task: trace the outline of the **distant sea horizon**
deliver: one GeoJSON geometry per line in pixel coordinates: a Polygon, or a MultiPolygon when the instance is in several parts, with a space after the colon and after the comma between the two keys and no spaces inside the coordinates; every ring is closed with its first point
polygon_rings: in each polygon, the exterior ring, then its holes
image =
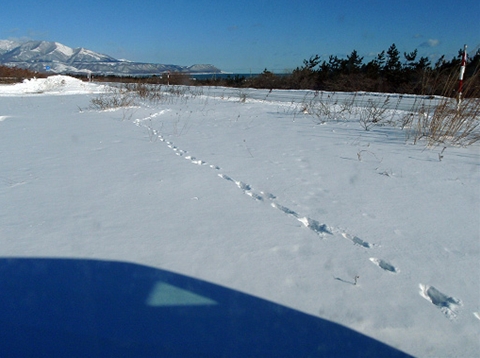
{"type": "MultiPolygon", "coordinates": [[[[224,72],[220,73],[199,73],[201,74],[190,73],[189,76],[193,79],[199,80],[220,79],[235,78],[236,76],[240,77],[244,77],[247,78],[259,76],[262,73],[227,73],[224,72]]],[[[287,75],[284,73],[280,74],[274,74],[277,76],[287,75]]]]}
{"type": "Polygon", "coordinates": [[[198,74],[194,73],[190,73],[189,76],[194,79],[202,80],[211,79],[220,79],[233,78],[236,76],[248,78],[249,77],[254,77],[259,75],[259,73],[227,73],[224,72],[220,73],[202,73],[198,74]]]}

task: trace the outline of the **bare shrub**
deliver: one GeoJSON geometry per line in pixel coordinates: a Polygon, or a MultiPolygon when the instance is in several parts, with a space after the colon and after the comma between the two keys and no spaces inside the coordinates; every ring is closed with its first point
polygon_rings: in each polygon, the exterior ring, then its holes
{"type": "Polygon", "coordinates": [[[97,97],[90,99],[90,108],[97,110],[106,110],[133,106],[135,103],[135,99],[129,91],[115,89],[113,92],[101,94],[97,97]]]}
{"type": "Polygon", "coordinates": [[[125,85],[124,89],[137,95],[140,99],[145,100],[156,102],[160,101],[163,97],[162,85],[158,84],[150,84],[142,82],[126,84],[125,85]]]}
{"type": "Polygon", "coordinates": [[[385,112],[387,111],[390,100],[390,96],[387,96],[383,103],[376,102],[371,99],[368,99],[366,105],[359,109],[359,122],[363,129],[368,130],[375,126],[380,124],[385,118],[385,112]]]}
{"type": "Polygon", "coordinates": [[[315,91],[314,95],[311,99],[307,99],[307,95],[305,95],[304,99],[301,106],[301,111],[306,114],[310,114],[318,118],[323,122],[337,119],[335,115],[335,110],[334,106],[337,104],[335,100],[334,101],[335,93],[328,93],[321,91],[315,91]]]}
{"type": "Polygon", "coordinates": [[[244,103],[246,103],[247,97],[247,93],[242,91],[240,92],[239,93],[239,102],[244,103]]]}

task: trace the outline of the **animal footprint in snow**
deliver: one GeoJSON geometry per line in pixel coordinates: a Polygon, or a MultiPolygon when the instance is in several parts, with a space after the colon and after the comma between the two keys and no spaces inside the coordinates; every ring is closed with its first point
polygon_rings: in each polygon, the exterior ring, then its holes
{"type": "Polygon", "coordinates": [[[228,181],[230,181],[234,182],[233,179],[226,175],[222,174],[218,174],[219,177],[228,181]]]}
{"type": "Polygon", "coordinates": [[[247,191],[251,190],[251,189],[250,185],[247,184],[240,181],[235,181],[235,183],[238,187],[239,188],[245,191],[247,191]]]}
{"type": "Polygon", "coordinates": [[[277,203],[272,202],[271,205],[274,208],[276,208],[280,210],[285,213],[285,214],[294,216],[294,217],[298,218],[299,216],[296,212],[292,210],[277,203]]]}
{"type": "Polygon", "coordinates": [[[276,196],[270,193],[265,192],[261,191],[260,193],[266,197],[267,199],[271,200],[275,200],[276,198],[276,196]]]}
{"type": "Polygon", "coordinates": [[[367,242],[362,240],[356,236],[353,236],[346,233],[342,233],[342,236],[347,239],[352,241],[354,244],[362,246],[366,248],[370,248],[372,246],[371,244],[367,242]]]}
{"type": "Polygon", "coordinates": [[[298,222],[299,221],[305,226],[316,233],[323,236],[325,234],[332,234],[331,230],[330,230],[326,224],[322,224],[315,220],[305,217],[301,217],[303,218],[297,218],[298,222]]]}
{"type": "Polygon", "coordinates": [[[456,318],[459,307],[462,305],[461,300],[453,297],[448,296],[441,292],[436,289],[435,287],[427,285],[419,284],[420,290],[420,295],[424,298],[432,303],[436,306],[450,319],[456,318]]]}
{"type": "Polygon", "coordinates": [[[258,201],[263,201],[263,197],[260,195],[254,192],[250,191],[245,191],[245,194],[249,196],[258,201]]]}
{"type": "Polygon", "coordinates": [[[399,271],[399,269],[385,261],[381,259],[375,258],[370,258],[370,261],[377,265],[378,266],[382,269],[393,273],[398,273],[399,271]]]}

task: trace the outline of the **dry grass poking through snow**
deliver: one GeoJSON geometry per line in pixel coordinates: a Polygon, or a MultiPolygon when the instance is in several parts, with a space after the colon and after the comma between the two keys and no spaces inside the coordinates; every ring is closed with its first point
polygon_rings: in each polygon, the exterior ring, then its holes
{"type": "Polygon", "coordinates": [[[458,108],[456,103],[450,99],[444,99],[434,110],[430,115],[421,112],[412,118],[411,128],[413,128],[414,142],[426,138],[428,146],[434,146],[442,144],[448,144],[466,146],[473,144],[480,139],[480,133],[479,129],[480,121],[480,98],[469,98],[462,101],[458,108]]]}
{"type": "MultiPolygon", "coordinates": [[[[450,144],[453,145],[468,146],[480,140],[480,88],[478,85],[480,82],[480,72],[476,70],[476,74],[467,82],[467,86],[464,89],[464,93],[469,93],[469,97],[460,100],[444,96],[441,100],[434,108],[428,109],[424,106],[416,112],[412,112],[410,116],[406,118],[404,125],[410,128],[415,143],[422,139],[426,139],[428,146],[446,145],[450,144]]],[[[444,94],[451,93],[453,88],[457,86],[458,81],[456,77],[452,76],[445,87],[444,94]]]]}
{"type": "Polygon", "coordinates": [[[385,125],[399,126],[407,131],[407,139],[412,139],[415,144],[424,139],[427,146],[432,147],[439,145],[451,145],[468,146],[480,140],[480,85],[480,71],[477,72],[464,89],[464,93],[468,93],[470,97],[460,100],[446,96],[457,86],[458,81],[456,77],[452,77],[444,90],[445,96],[408,96],[415,99],[409,108],[400,108],[403,98],[409,95],[389,94],[371,94],[378,98],[369,98],[368,93],[362,92],[355,92],[346,98],[340,93],[316,92],[313,98],[304,101],[301,108],[302,112],[311,114],[322,122],[344,120],[357,120],[363,129],[369,130],[376,126],[385,125]]]}
{"type": "Polygon", "coordinates": [[[135,104],[135,97],[128,91],[120,89],[112,89],[112,91],[108,93],[102,94],[90,100],[90,107],[95,110],[107,110],[119,108],[129,107],[135,104]]]}
{"type": "MultiPolygon", "coordinates": [[[[321,122],[336,121],[358,121],[362,129],[369,130],[376,126],[390,125],[400,127],[405,130],[407,139],[417,143],[424,141],[427,146],[448,145],[468,146],[480,140],[480,87],[474,88],[475,84],[480,82],[480,75],[478,72],[468,83],[464,91],[470,95],[459,103],[456,99],[445,96],[440,97],[358,92],[349,93],[313,91],[308,95],[296,106],[294,112],[301,112],[311,115],[321,122]],[[410,100],[410,107],[406,108],[403,102],[407,96],[410,100]]],[[[138,105],[138,101],[148,101],[158,103],[172,103],[178,101],[186,103],[188,99],[203,95],[203,87],[155,85],[140,83],[132,83],[113,88],[112,92],[100,95],[91,100],[91,108],[99,110],[106,110],[114,108],[123,108],[138,105]]],[[[457,79],[453,77],[443,92],[450,93],[457,83],[457,79]]],[[[243,103],[247,102],[247,95],[240,94],[239,101],[243,103]]]]}

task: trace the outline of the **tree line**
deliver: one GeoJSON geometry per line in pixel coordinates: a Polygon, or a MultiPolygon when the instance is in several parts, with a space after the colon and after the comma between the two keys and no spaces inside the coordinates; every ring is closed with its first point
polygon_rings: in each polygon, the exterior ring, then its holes
{"type": "MultiPolygon", "coordinates": [[[[434,63],[427,57],[419,57],[417,50],[401,54],[394,43],[387,50],[381,52],[367,64],[355,49],[345,58],[340,58],[332,55],[326,60],[321,61],[320,56],[315,55],[303,61],[303,65],[296,68],[289,74],[277,75],[265,69],[260,75],[249,78],[237,75],[223,80],[215,80],[226,86],[289,89],[305,89],[335,91],[363,91],[386,92],[455,96],[463,52],[463,49],[459,50],[459,55],[448,61],[443,55],[434,63]]],[[[480,66],[480,49],[468,60],[465,75],[465,88],[464,95],[467,96],[480,93],[480,78],[478,74],[480,66]]]]}

